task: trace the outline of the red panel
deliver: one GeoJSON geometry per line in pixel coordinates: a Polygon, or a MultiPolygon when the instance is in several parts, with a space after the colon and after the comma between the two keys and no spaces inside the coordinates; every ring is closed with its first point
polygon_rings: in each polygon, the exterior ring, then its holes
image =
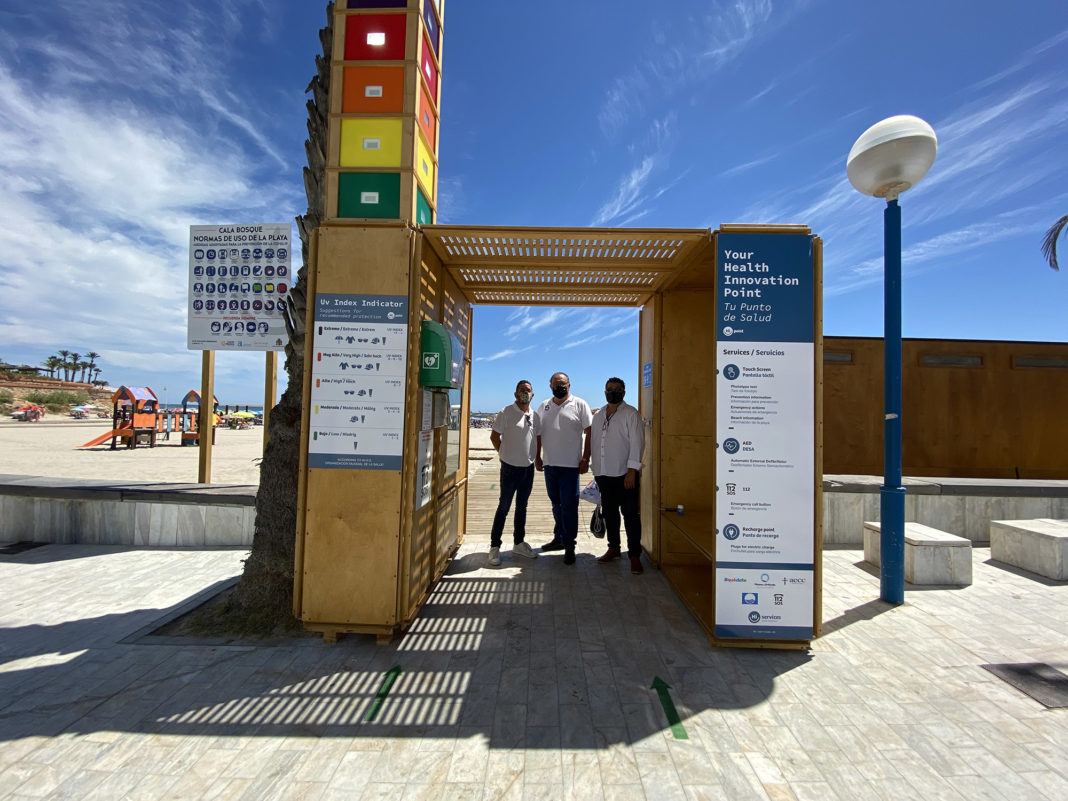
{"type": "Polygon", "coordinates": [[[429,87],[431,96],[436,103],[438,99],[438,73],[432,55],[432,48],[425,36],[422,39],[422,44],[420,62],[420,69],[423,78],[429,87]]]}
{"type": "Polygon", "coordinates": [[[407,24],[407,14],[368,14],[346,16],[346,23],[344,56],[345,60],[403,60],[405,56],[405,35],[407,24]],[[377,35],[384,38],[384,43],[380,45],[368,44],[368,35],[377,35]]]}

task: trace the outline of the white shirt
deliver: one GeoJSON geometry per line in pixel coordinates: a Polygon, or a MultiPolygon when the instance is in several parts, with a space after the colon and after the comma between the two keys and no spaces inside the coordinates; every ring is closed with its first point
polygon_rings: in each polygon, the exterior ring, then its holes
{"type": "Polygon", "coordinates": [[[636,408],[622,401],[610,419],[607,415],[607,405],[600,408],[593,418],[591,442],[591,470],[594,476],[605,476],[618,477],[626,474],[629,467],[639,471],[642,469],[642,458],[644,447],[644,424],[636,408]]]}
{"type": "Polygon", "coordinates": [[[563,403],[558,405],[552,397],[540,402],[536,408],[536,430],[541,439],[541,452],[543,464],[548,466],[577,468],[581,459],[584,440],[584,430],[592,425],[592,412],[586,401],[571,394],[563,403]]]}
{"type": "Polygon", "coordinates": [[[514,403],[498,412],[491,429],[501,435],[499,454],[501,461],[515,467],[526,467],[533,463],[536,450],[536,438],[534,426],[534,410],[525,412],[514,403]]]}

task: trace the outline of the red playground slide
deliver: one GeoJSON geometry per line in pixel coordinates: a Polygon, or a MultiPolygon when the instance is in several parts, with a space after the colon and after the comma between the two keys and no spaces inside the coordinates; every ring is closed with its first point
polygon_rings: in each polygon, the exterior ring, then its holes
{"type": "Polygon", "coordinates": [[[84,448],[92,447],[100,444],[114,437],[131,428],[130,424],[127,423],[122,425],[117,429],[113,429],[93,439],[79,447],[84,448]]]}

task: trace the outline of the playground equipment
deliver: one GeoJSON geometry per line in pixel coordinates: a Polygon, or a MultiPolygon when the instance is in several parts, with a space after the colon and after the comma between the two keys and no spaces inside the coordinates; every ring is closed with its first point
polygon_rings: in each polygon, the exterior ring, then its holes
{"type": "Polygon", "coordinates": [[[128,448],[134,448],[139,444],[148,444],[150,448],[155,446],[159,420],[158,399],[154,391],[146,387],[131,387],[121,386],[112,397],[113,410],[112,415],[113,429],[80,446],[86,448],[101,444],[110,439],[112,450],[116,449],[119,441],[123,441],[128,448]]]}
{"type": "MultiPolygon", "coordinates": [[[[178,429],[181,433],[181,442],[183,446],[188,444],[199,445],[199,417],[201,401],[201,394],[195,390],[190,390],[182,399],[181,411],[178,415],[178,429]]],[[[218,398],[212,397],[212,406],[213,420],[217,421],[218,398]]],[[[213,424],[211,433],[213,446],[215,443],[215,428],[213,424]]]]}

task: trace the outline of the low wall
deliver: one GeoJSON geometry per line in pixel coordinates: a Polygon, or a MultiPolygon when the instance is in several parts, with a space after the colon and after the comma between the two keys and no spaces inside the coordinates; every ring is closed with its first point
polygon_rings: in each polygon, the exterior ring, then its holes
{"type": "MultiPolygon", "coordinates": [[[[0,475],[0,540],[158,547],[251,546],[254,529],[256,486],[102,481],[0,475]]],[[[1068,481],[929,478],[906,478],[905,522],[917,522],[970,540],[975,544],[989,543],[989,521],[1044,518],[1068,519],[1068,481]]],[[[862,549],[864,521],[879,521],[881,477],[828,475],[823,480],[823,544],[862,549]]]]}
{"type": "Polygon", "coordinates": [[[103,481],[0,475],[0,541],[14,541],[159,547],[251,546],[254,530],[256,485],[173,484],[103,481]]]}
{"type": "MultiPolygon", "coordinates": [[[[956,478],[917,478],[905,477],[905,519],[969,539],[974,544],[989,544],[989,522],[1001,519],[1068,518],[1068,480],[1032,480],[956,478]]],[[[863,547],[863,522],[880,520],[880,493],[881,477],[865,476],[825,475],[823,486],[823,541],[825,545],[838,545],[859,548],[863,547]]]]}

